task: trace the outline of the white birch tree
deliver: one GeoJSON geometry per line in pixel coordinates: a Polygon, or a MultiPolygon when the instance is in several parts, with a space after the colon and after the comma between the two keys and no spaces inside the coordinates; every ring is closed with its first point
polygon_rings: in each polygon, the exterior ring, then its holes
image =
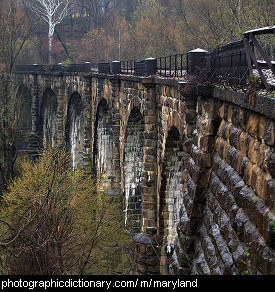
{"type": "Polygon", "coordinates": [[[53,35],[55,30],[55,26],[60,23],[63,19],[71,13],[72,13],[73,8],[72,4],[72,0],[28,0],[28,2],[27,3],[31,10],[38,14],[40,16],[48,23],[48,39],[49,59],[49,63],[51,63],[51,59],[52,55],[51,53],[52,49],[52,45],[53,35]]]}

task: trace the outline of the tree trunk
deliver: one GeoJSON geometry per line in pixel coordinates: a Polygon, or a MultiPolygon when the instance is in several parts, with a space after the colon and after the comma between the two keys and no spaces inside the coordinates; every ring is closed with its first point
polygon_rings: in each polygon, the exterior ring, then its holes
{"type": "Polygon", "coordinates": [[[49,45],[49,53],[48,51],[49,57],[49,64],[51,64],[52,58],[52,51],[51,53],[52,49],[52,45],[53,35],[51,34],[48,35],[49,45]]]}

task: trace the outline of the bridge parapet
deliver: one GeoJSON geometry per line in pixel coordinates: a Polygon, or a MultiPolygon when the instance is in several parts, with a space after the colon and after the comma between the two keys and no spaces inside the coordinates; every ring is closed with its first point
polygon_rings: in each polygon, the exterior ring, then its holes
{"type": "Polygon", "coordinates": [[[47,64],[35,64],[17,65],[15,69],[15,72],[19,73],[21,72],[25,72],[41,74],[45,73],[64,72],[75,72],[73,73],[80,72],[84,73],[97,72],[98,70],[98,64],[95,64],[88,62],[81,64],[73,64],[65,65],[61,63],[57,64],[45,65],[47,64]]]}

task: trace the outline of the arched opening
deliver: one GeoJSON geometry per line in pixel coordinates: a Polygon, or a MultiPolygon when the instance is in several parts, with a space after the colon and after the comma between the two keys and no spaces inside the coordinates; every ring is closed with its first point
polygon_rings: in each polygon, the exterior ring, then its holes
{"type": "Polygon", "coordinates": [[[21,85],[18,90],[17,92],[16,101],[17,105],[16,112],[16,116],[15,121],[19,122],[18,123],[17,142],[17,146],[16,144],[17,149],[22,150],[27,150],[28,146],[28,142],[32,128],[32,97],[30,89],[25,86],[26,85],[21,85]]]}
{"type": "Polygon", "coordinates": [[[67,120],[65,132],[66,132],[66,141],[69,147],[70,152],[72,157],[72,166],[74,170],[83,163],[84,149],[84,140],[83,117],[83,109],[81,96],[78,92],[74,92],[71,96],[69,101],[67,115],[67,120]]]}
{"type": "Polygon", "coordinates": [[[144,135],[144,131],[145,125],[143,117],[137,107],[134,107],[131,112],[129,117],[125,135],[124,158],[124,179],[125,187],[124,185],[125,195],[125,223],[130,227],[131,231],[135,234],[141,232],[142,224],[142,197],[141,186],[143,174],[143,155],[144,135]]]}
{"type": "Polygon", "coordinates": [[[41,140],[40,143],[45,147],[49,146],[53,147],[56,145],[57,116],[57,111],[58,105],[56,96],[52,89],[48,88],[47,88],[44,93],[42,99],[40,115],[40,121],[39,125],[40,129],[40,136],[41,140]]]}
{"type": "Polygon", "coordinates": [[[112,157],[113,153],[112,149],[113,149],[112,144],[113,140],[111,124],[112,124],[111,119],[111,113],[107,103],[106,99],[102,98],[98,106],[97,111],[95,125],[94,146],[93,157],[94,173],[97,178],[101,180],[102,184],[102,188],[106,190],[111,187],[112,167],[112,157]]]}
{"type": "Polygon", "coordinates": [[[162,274],[167,274],[170,263],[171,263],[175,240],[177,235],[177,228],[180,218],[180,209],[183,203],[183,193],[184,181],[182,175],[184,168],[185,153],[184,153],[178,129],[176,127],[172,127],[168,134],[165,146],[165,152],[162,171],[159,204],[159,237],[161,249],[160,270],[162,274]]]}

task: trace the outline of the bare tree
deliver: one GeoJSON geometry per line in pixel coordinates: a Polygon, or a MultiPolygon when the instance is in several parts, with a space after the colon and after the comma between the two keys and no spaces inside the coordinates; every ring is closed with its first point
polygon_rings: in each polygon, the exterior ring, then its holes
{"type": "Polygon", "coordinates": [[[14,166],[17,158],[19,137],[20,119],[22,120],[22,111],[23,107],[21,102],[16,93],[16,83],[13,77],[13,69],[18,57],[21,53],[23,48],[28,40],[36,25],[34,21],[29,19],[20,5],[18,5],[18,0],[1,0],[0,3],[0,198],[2,192],[6,187],[10,179],[14,177],[14,166]]]}
{"type": "Polygon", "coordinates": [[[28,2],[27,3],[31,10],[38,14],[40,16],[48,23],[49,29],[48,33],[49,51],[49,63],[51,63],[51,54],[53,35],[55,30],[55,26],[60,23],[63,19],[71,13],[73,9],[72,2],[72,0],[28,0],[28,2]]]}

